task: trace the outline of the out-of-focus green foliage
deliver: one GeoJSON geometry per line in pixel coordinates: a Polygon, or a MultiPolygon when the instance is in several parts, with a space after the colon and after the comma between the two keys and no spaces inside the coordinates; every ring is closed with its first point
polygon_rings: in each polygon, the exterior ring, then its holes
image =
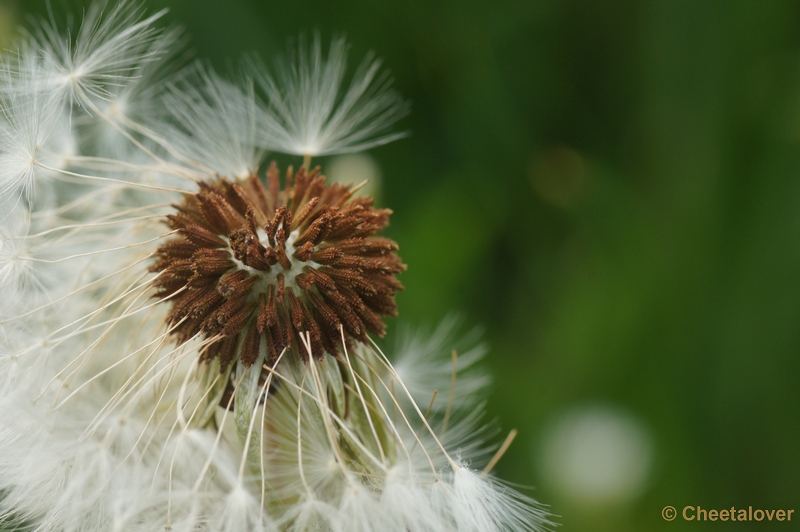
{"type": "MultiPolygon", "coordinates": [[[[371,152],[383,173],[382,202],[394,210],[391,230],[409,267],[398,304],[405,321],[433,324],[453,309],[463,311],[468,324],[484,324],[493,349],[488,363],[497,378],[488,407],[504,429],[518,428],[521,434],[497,468],[503,479],[538,487],[531,495],[551,505],[567,532],[682,530],[686,523],[662,521],[662,506],[794,508],[800,488],[800,188],[800,10],[797,2],[574,0],[394,2],[380,0],[267,2],[263,0],[148,0],[148,8],[170,7],[166,21],[185,26],[197,55],[226,70],[244,53],[255,52],[268,60],[299,32],[346,33],[355,63],[373,49],[393,72],[396,86],[413,104],[412,115],[400,123],[412,136],[371,152]],[[597,507],[578,504],[548,485],[535,461],[545,426],[567,408],[600,403],[628,411],[652,436],[654,460],[645,492],[624,504],[597,507]]],[[[17,2],[17,14],[44,13],[43,0],[17,2]]]]}

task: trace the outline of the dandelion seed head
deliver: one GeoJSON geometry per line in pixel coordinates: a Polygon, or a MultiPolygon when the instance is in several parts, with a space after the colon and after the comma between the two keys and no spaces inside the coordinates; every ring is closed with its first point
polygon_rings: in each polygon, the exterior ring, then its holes
{"type": "Polygon", "coordinates": [[[346,43],[335,38],[326,56],[318,39],[298,45],[272,74],[252,63],[233,81],[202,65],[172,66],[181,41],[179,32],[161,30],[134,3],[98,3],[89,9],[78,26],[65,33],[54,20],[35,27],[0,68],[0,289],[13,303],[0,306],[0,411],[7,412],[0,427],[0,528],[28,526],[36,530],[330,531],[413,530],[444,532],[467,530],[542,530],[546,514],[531,501],[501,486],[492,476],[473,469],[488,461],[492,430],[483,428],[480,395],[489,381],[477,366],[484,350],[457,342],[447,322],[430,337],[404,343],[396,367],[374,340],[385,333],[384,318],[396,315],[397,276],[405,269],[395,242],[380,235],[392,214],[342,177],[332,184],[308,164],[281,177],[276,164],[260,173],[266,149],[308,156],[359,151],[403,136],[387,131],[408,109],[371,55],[347,81],[346,43]]]}

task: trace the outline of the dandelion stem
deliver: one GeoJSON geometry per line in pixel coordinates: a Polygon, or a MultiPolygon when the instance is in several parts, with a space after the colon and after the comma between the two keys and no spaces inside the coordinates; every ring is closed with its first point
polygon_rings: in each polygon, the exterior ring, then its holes
{"type": "MultiPolygon", "coordinates": [[[[436,398],[439,391],[435,389],[432,396],[430,403],[425,415],[425,419],[428,419],[436,398]]],[[[424,429],[424,425],[419,428],[416,436],[416,440],[411,449],[411,453],[415,449],[417,442],[420,438],[424,429]]]]}
{"type": "Polygon", "coordinates": [[[486,475],[492,470],[502,457],[508,449],[517,435],[518,433],[517,429],[512,429],[507,436],[505,440],[501,446],[484,469],[481,474],[486,475]]]}
{"type": "Polygon", "coordinates": [[[365,414],[382,460],[385,461],[386,457],[371,416],[368,409],[354,370],[353,369],[348,352],[344,334],[343,325],[339,326],[341,336],[342,344],[347,364],[350,371],[353,376],[358,396],[364,408],[365,414]]]}
{"type": "Polygon", "coordinates": [[[452,362],[453,366],[451,378],[450,388],[445,416],[443,422],[442,435],[446,432],[453,404],[457,374],[457,360],[458,356],[456,350],[453,350],[451,354],[452,356],[452,362]]]}
{"type": "MultiPolygon", "coordinates": [[[[174,192],[182,194],[186,194],[186,191],[169,187],[163,187],[139,183],[129,182],[122,180],[97,176],[86,175],[52,167],[39,162],[37,162],[36,165],[47,170],[70,177],[104,182],[117,183],[129,187],[163,191],[174,192]]],[[[61,178],[65,181],[70,181],[67,179],[61,178]]]]}

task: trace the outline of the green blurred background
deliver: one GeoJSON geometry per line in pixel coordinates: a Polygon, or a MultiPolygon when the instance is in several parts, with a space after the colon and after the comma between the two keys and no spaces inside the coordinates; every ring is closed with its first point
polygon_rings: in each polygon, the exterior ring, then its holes
{"type": "MultiPolygon", "coordinates": [[[[353,64],[373,49],[393,72],[397,89],[413,103],[412,112],[397,128],[410,130],[410,137],[369,152],[382,172],[381,202],[395,211],[390,232],[410,269],[401,277],[407,289],[398,298],[403,321],[433,325],[452,310],[462,311],[466,328],[482,324],[492,348],[487,364],[495,376],[488,413],[505,430],[517,427],[521,433],[497,468],[501,478],[535,488],[528,493],[551,506],[565,532],[684,530],[690,523],[662,521],[662,506],[800,508],[800,139],[800,2],[574,0],[397,2],[380,0],[266,2],[262,0],[148,0],[148,8],[170,7],[166,21],[186,27],[195,53],[224,71],[249,51],[269,59],[302,30],[347,34],[353,64]]],[[[6,33],[28,15],[44,13],[44,0],[0,1],[0,30],[6,33]]],[[[786,523],[695,524],[694,528],[797,529],[786,523]]]]}

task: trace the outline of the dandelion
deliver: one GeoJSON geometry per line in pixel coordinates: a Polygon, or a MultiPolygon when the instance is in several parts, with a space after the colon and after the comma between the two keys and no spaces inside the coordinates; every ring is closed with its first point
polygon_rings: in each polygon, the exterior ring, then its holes
{"type": "Polygon", "coordinates": [[[260,173],[266,149],[311,155],[362,149],[397,137],[383,132],[405,109],[369,58],[343,92],[345,43],[336,39],[326,62],[321,59],[319,42],[298,54],[275,81],[262,71],[253,72],[263,93],[246,77],[231,83],[204,66],[172,67],[179,33],[162,32],[129,3],[111,8],[100,3],[88,11],[74,38],[60,34],[55,23],[42,25],[26,36],[0,73],[0,206],[0,290],[5,298],[0,318],[0,527],[40,530],[423,531],[542,530],[549,524],[543,508],[495,479],[490,472],[506,445],[493,455],[475,398],[488,381],[476,366],[484,351],[478,348],[451,353],[453,322],[445,322],[429,340],[414,336],[390,361],[373,339],[385,335],[384,316],[396,315],[395,297],[404,268],[395,242],[380,235],[392,214],[357,192],[358,185],[328,184],[319,167],[279,170],[275,163],[260,173]]]}
{"type": "Polygon", "coordinates": [[[273,76],[263,68],[257,68],[257,80],[267,95],[269,104],[260,128],[264,142],[269,149],[309,157],[317,155],[356,152],[393,141],[402,137],[405,133],[385,133],[387,128],[406,114],[409,108],[397,94],[390,89],[391,79],[384,73],[380,74],[380,61],[370,55],[363,61],[346,91],[342,94],[341,87],[345,79],[347,47],[344,39],[339,38],[332,41],[327,58],[323,59],[320,37],[316,35],[309,50],[305,39],[300,39],[298,48],[276,62],[277,75],[273,76]]]}

